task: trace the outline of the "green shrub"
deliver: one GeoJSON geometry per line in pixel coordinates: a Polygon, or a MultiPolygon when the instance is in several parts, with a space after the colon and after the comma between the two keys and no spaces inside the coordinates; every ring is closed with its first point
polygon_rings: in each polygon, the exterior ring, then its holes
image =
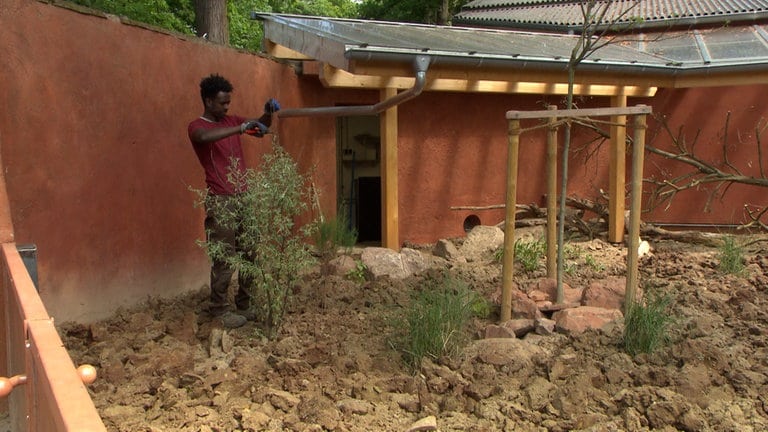
{"type": "Polygon", "coordinates": [[[719,250],[718,256],[719,262],[718,268],[721,272],[729,274],[741,274],[745,271],[744,256],[744,250],[742,246],[738,244],[736,240],[731,236],[725,238],[719,250]]]}
{"type": "MultiPolygon", "coordinates": [[[[543,239],[533,240],[528,240],[518,239],[514,244],[514,255],[515,261],[520,263],[526,272],[532,272],[538,269],[542,259],[546,254],[547,245],[543,239]]],[[[503,261],[504,251],[503,246],[494,252],[494,261],[499,262],[503,261]]]]}
{"type": "MultiPolygon", "coordinates": [[[[245,191],[229,201],[226,208],[215,208],[220,201],[209,199],[204,190],[195,191],[199,198],[198,204],[205,204],[208,208],[213,207],[219,216],[222,225],[231,229],[239,228],[238,244],[246,252],[234,255],[228,246],[220,242],[200,242],[210,256],[227,262],[230,267],[253,278],[254,284],[251,288],[253,308],[264,320],[268,337],[273,337],[281,324],[289,302],[292,288],[303,270],[312,265],[313,259],[304,241],[308,231],[295,225],[295,218],[307,209],[307,179],[299,173],[296,163],[278,144],[274,144],[272,153],[266,155],[258,170],[249,169],[241,174],[230,168],[228,179],[240,189],[245,191]]],[[[235,167],[237,161],[233,159],[231,167],[235,167]]]]}
{"type": "Polygon", "coordinates": [[[594,271],[597,272],[602,272],[606,269],[605,268],[604,264],[601,263],[597,261],[597,260],[594,256],[590,254],[586,254],[584,258],[585,260],[585,264],[594,271]]]}
{"type": "Polygon", "coordinates": [[[394,338],[394,347],[402,352],[406,363],[416,371],[424,357],[436,359],[457,354],[466,342],[467,338],[466,327],[473,316],[488,316],[490,308],[485,299],[470,288],[466,283],[446,275],[441,277],[428,279],[424,286],[414,294],[408,307],[401,311],[401,315],[397,316],[394,323],[397,333],[394,338]]]}
{"type": "Polygon", "coordinates": [[[337,217],[328,219],[322,218],[316,222],[314,229],[313,236],[317,249],[321,256],[334,256],[339,247],[350,249],[357,243],[357,238],[358,234],[356,229],[350,227],[344,214],[340,213],[337,217]]]}
{"type": "Polygon", "coordinates": [[[365,282],[366,278],[365,274],[367,269],[365,265],[362,261],[358,260],[357,259],[355,268],[349,271],[346,275],[347,279],[351,280],[355,282],[360,283],[365,282]]]}
{"type": "Polygon", "coordinates": [[[625,351],[631,355],[642,353],[651,353],[662,346],[668,343],[670,326],[674,321],[668,310],[671,300],[670,295],[651,292],[647,292],[642,301],[633,303],[629,307],[626,314],[623,341],[625,351]]]}

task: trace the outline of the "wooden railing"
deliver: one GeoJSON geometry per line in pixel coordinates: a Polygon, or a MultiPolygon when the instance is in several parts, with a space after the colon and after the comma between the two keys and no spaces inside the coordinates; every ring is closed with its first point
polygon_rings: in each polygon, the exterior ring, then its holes
{"type": "Polygon", "coordinates": [[[3,278],[0,293],[0,321],[3,325],[2,340],[0,347],[0,397],[0,413],[9,412],[12,432],[105,432],[106,428],[98,414],[84,384],[95,379],[95,370],[87,365],[76,368],[63,345],[52,318],[48,315],[14,242],[2,243],[2,262],[3,278]]]}

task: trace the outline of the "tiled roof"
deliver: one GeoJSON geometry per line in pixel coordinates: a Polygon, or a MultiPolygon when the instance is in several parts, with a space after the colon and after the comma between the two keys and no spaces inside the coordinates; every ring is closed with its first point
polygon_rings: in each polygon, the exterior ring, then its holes
{"type": "MultiPolygon", "coordinates": [[[[657,27],[729,24],[740,21],[751,21],[768,20],[768,0],[597,0],[594,11],[601,11],[607,8],[603,22],[618,25],[632,23],[632,27],[647,29],[657,27]]],[[[554,31],[578,31],[583,23],[582,6],[586,1],[560,0],[475,0],[464,6],[458,15],[453,17],[453,24],[490,27],[512,27],[520,29],[540,29],[554,31]]]]}

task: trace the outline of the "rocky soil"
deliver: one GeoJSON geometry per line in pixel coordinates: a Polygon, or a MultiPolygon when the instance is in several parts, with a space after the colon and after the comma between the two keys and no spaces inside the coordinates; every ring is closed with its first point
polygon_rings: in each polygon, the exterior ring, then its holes
{"type": "MultiPolygon", "coordinates": [[[[559,324],[552,310],[543,267],[528,273],[516,267],[517,304],[534,302],[539,311],[517,309],[515,318],[528,319],[531,325],[499,326],[498,303],[501,284],[501,265],[493,257],[494,245],[478,248],[469,238],[413,248],[427,268],[416,273],[354,282],[345,276],[348,268],[322,279],[318,270],[311,271],[294,290],[294,300],[277,339],[267,340],[255,324],[226,331],[204,312],[207,289],[173,300],[150,299],[132,310],[121,310],[110,319],[90,325],[62,323],[59,330],[75,364],[90,363],[98,368],[99,378],[88,388],[109,431],[427,431],[768,431],[768,253],[764,240],[747,247],[746,273],[728,276],[718,270],[718,248],[649,239],[653,250],[640,261],[642,288],[671,294],[671,343],[652,354],[631,356],[622,350],[622,319],[596,325],[602,328],[584,330],[559,324]],[[469,284],[496,306],[488,319],[476,319],[467,330],[470,340],[459,356],[425,360],[419,371],[410,371],[390,343],[392,317],[408,306],[410,295],[434,271],[445,271],[469,284]]],[[[571,243],[576,251],[569,260],[565,280],[583,301],[591,287],[626,276],[626,248],[598,240],[571,243]]],[[[350,254],[354,263],[365,251],[357,249],[350,254]]]]}

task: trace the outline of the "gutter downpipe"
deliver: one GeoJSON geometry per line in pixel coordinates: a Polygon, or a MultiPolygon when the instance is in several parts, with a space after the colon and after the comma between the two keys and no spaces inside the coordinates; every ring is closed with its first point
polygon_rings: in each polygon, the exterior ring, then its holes
{"type": "Polygon", "coordinates": [[[356,106],[339,106],[298,108],[284,109],[277,112],[279,118],[294,117],[339,116],[344,116],[371,115],[376,114],[414,98],[420,94],[424,88],[426,83],[426,72],[430,63],[430,56],[424,55],[417,55],[413,61],[413,66],[415,74],[415,82],[413,87],[398,94],[388,99],[372,105],[356,106]]]}

